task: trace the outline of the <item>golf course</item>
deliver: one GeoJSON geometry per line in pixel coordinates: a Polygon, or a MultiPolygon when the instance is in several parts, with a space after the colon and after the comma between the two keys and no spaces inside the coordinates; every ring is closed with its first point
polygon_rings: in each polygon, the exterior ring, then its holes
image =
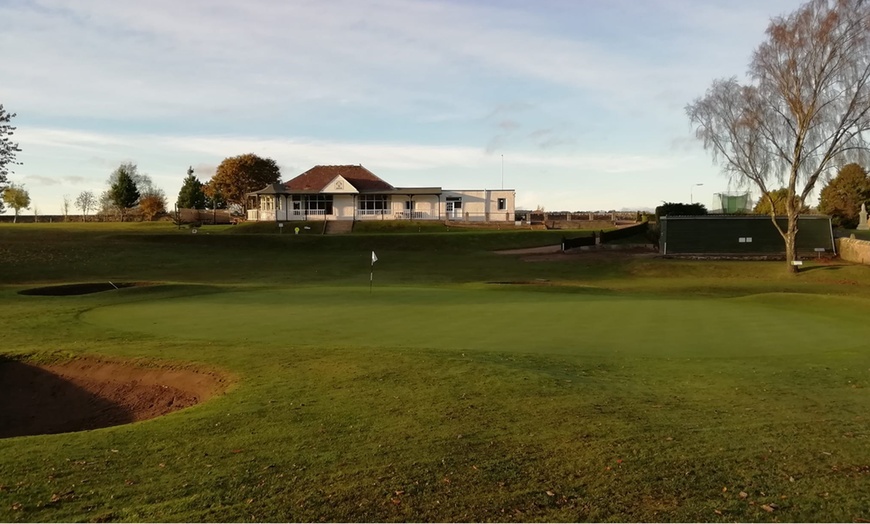
{"type": "Polygon", "coordinates": [[[182,228],[164,223],[0,224],[0,420],[0,509],[0,522],[233,521],[703,521],[804,521],[869,522],[870,514],[870,268],[833,259],[807,260],[795,276],[779,261],[689,260],[663,258],[639,249],[518,254],[501,251],[556,245],[565,236],[592,235],[591,231],[468,230],[397,223],[344,235],[318,235],[316,228],[280,234],[274,223],[182,228]]]}

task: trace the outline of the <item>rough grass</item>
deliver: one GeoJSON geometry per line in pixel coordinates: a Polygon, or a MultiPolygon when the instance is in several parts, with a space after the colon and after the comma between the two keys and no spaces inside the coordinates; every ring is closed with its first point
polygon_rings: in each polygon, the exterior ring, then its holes
{"type": "Polygon", "coordinates": [[[552,244],[549,232],[354,235],[338,238],[176,233],[107,228],[58,230],[0,227],[4,353],[41,361],[94,352],[132,358],[196,362],[227,369],[240,378],[232,392],[197,407],[143,423],[72,434],[6,439],[0,459],[0,521],[277,521],[858,521],[869,517],[868,413],[870,270],[861,266],[818,263],[792,278],[778,262],[706,262],[627,257],[577,257],[535,263],[489,253],[490,249],[552,244]],[[41,282],[83,282],[118,274],[126,280],[172,282],[91,295],[60,297],[20,296],[16,291],[41,282]],[[378,251],[373,290],[368,289],[371,248],[378,251]]]}

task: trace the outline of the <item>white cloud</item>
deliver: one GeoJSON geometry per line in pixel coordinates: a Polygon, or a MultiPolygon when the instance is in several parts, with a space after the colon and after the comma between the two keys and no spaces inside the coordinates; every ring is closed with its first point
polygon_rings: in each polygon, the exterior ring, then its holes
{"type": "MultiPolygon", "coordinates": [[[[130,3],[107,0],[39,0],[30,5],[14,3],[0,8],[0,17],[17,21],[5,29],[4,41],[17,49],[0,64],[10,95],[28,109],[59,115],[154,119],[196,116],[205,120],[222,120],[229,114],[266,116],[276,108],[293,108],[297,103],[354,105],[426,112],[427,100],[437,100],[449,107],[466,104],[455,96],[483,73],[499,79],[592,90],[605,103],[616,107],[668,85],[679,87],[699,64],[640,54],[635,57],[606,42],[584,39],[582,34],[549,34],[546,4],[523,10],[496,5],[457,4],[412,0],[301,2],[280,3],[267,0],[250,0],[246,2],[151,0],[130,3]]],[[[704,30],[733,31],[750,27],[757,34],[758,9],[735,6],[726,9],[675,0],[651,4],[704,30]]],[[[602,8],[580,4],[566,12],[579,17],[602,8]]]]}
{"type": "Polygon", "coordinates": [[[0,3],[0,20],[15,20],[0,33],[0,49],[11,49],[0,63],[0,102],[19,114],[20,177],[32,179],[34,193],[46,190],[46,201],[58,200],[53,192],[100,188],[119,162],[133,160],[171,195],[192,164],[201,180],[207,180],[223,157],[252,152],[277,159],[287,178],[316,164],[363,163],[397,185],[499,185],[502,153],[510,185],[550,207],[573,208],[595,201],[602,207],[621,207],[624,202],[675,200],[693,182],[716,171],[691,138],[682,107],[706,88],[712,78],[741,74],[771,15],[796,8],[799,0],[646,0],[542,0],[538,2],[468,2],[441,0],[246,0],[140,0],[20,0],[0,3]]]}
{"type": "MultiPolygon", "coordinates": [[[[22,144],[28,145],[20,175],[33,184],[34,194],[45,189],[46,201],[59,200],[57,194],[82,189],[100,190],[114,167],[124,161],[132,161],[170,196],[176,194],[190,164],[200,180],[208,180],[221,160],[226,157],[250,152],[275,159],[283,167],[282,174],[285,181],[317,164],[362,164],[392,183],[400,186],[497,187],[502,158],[487,154],[479,148],[463,146],[367,142],[336,142],[296,139],[218,136],[212,137],[194,136],[124,135],[37,128],[30,128],[21,133],[22,144]],[[92,164],[94,144],[102,144],[100,150],[107,160],[98,168],[92,164]],[[63,159],[62,163],[45,161],[40,159],[63,159]]],[[[511,186],[532,187],[537,181],[572,188],[591,177],[634,176],[638,173],[666,173],[679,163],[679,157],[649,155],[587,152],[554,154],[552,150],[533,150],[506,154],[504,160],[511,186]]],[[[555,189],[553,195],[565,192],[555,189]]]]}

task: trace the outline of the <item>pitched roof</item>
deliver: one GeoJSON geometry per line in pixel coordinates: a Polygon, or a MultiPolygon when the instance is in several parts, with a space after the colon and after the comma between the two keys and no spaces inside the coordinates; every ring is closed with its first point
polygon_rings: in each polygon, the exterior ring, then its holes
{"type": "Polygon", "coordinates": [[[339,175],[344,178],[360,192],[367,192],[388,191],[395,188],[378,177],[370,171],[360,165],[318,165],[292,179],[284,184],[286,188],[292,191],[320,191],[331,181],[339,175]]]}
{"type": "Polygon", "coordinates": [[[283,184],[279,183],[274,183],[268,185],[262,189],[258,191],[251,193],[260,195],[267,194],[283,194],[287,192],[283,184]]]}

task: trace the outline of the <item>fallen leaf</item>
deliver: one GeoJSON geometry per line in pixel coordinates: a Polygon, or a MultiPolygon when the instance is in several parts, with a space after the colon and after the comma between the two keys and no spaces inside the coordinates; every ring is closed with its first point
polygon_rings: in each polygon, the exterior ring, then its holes
{"type": "Polygon", "coordinates": [[[23,508],[22,504],[15,502],[17,503],[13,503],[11,508],[13,511],[17,511],[22,509],[23,508]]]}
{"type": "Polygon", "coordinates": [[[766,505],[762,505],[761,508],[768,512],[772,512],[776,509],[771,505],[770,505],[764,504],[766,505]]]}
{"type": "Polygon", "coordinates": [[[749,496],[748,495],[746,492],[742,491],[739,494],[739,498],[741,499],[745,499],[749,496]]]}
{"type": "Polygon", "coordinates": [[[715,509],[714,512],[715,513],[718,515],[722,515],[722,511],[717,509],[715,509]]]}
{"type": "Polygon", "coordinates": [[[547,489],[546,494],[551,497],[555,495],[555,493],[549,490],[548,491],[547,489]]]}
{"type": "Polygon", "coordinates": [[[723,487],[722,490],[722,492],[727,492],[728,490],[728,488],[727,487],[723,487]]]}

